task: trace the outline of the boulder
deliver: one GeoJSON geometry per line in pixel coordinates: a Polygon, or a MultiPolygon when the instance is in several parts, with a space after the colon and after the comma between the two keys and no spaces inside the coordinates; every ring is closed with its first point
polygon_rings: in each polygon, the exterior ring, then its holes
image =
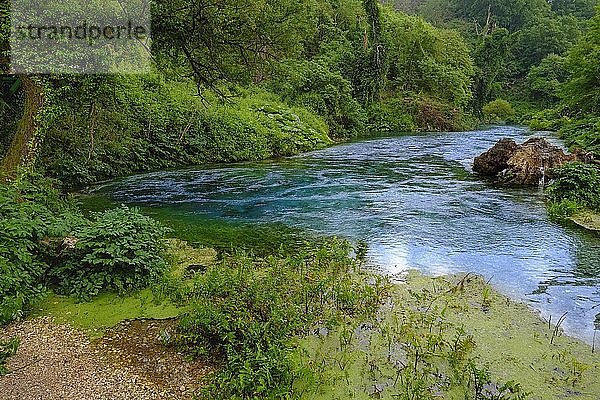
{"type": "Polygon", "coordinates": [[[518,148],[517,143],[511,139],[501,139],[492,148],[481,155],[475,158],[473,169],[474,171],[487,176],[496,176],[501,172],[508,168],[508,161],[518,148]]]}
{"type": "Polygon", "coordinates": [[[502,182],[507,184],[524,185],[544,185],[554,178],[552,170],[557,167],[569,162],[578,160],[575,156],[566,154],[562,149],[556,146],[552,145],[546,140],[542,138],[533,138],[520,145],[507,163],[509,168],[500,173],[499,177],[502,182]]]}
{"type": "Polygon", "coordinates": [[[577,161],[589,162],[590,154],[582,151],[576,151],[572,154],[567,154],[560,148],[549,143],[545,138],[533,138],[520,145],[510,139],[502,139],[491,149],[476,158],[473,167],[474,171],[486,176],[493,177],[500,183],[511,185],[544,185],[554,178],[552,169],[568,162],[577,161]]]}

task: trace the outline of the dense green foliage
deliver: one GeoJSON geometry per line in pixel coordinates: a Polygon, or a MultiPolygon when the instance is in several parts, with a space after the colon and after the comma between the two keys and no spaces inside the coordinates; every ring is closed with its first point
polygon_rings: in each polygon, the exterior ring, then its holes
{"type": "Polygon", "coordinates": [[[353,96],[353,88],[351,82],[342,76],[339,71],[332,71],[327,65],[325,60],[299,61],[292,60],[282,64],[280,73],[269,82],[267,87],[276,93],[280,94],[285,101],[307,108],[324,117],[329,127],[331,136],[335,138],[341,138],[349,136],[357,136],[364,132],[366,120],[366,114],[362,106],[353,96]]]}
{"type": "Polygon", "coordinates": [[[557,89],[562,103],[557,107],[563,120],[566,115],[569,119],[560,125],[560,135],[570,147],[578,147],[593,152],[596,156],[600,156],[600,70],[597,60],[600,55],[600,4],[596,9],[596,14],[590,22],[588,31],[569,54],[565,62],[565,68],[570,72],[570,77],[557,89]]]}
{"type": "Polygon", "coordinates": [[[479,113],[485,104],[497,98],[505,98],[515,105],[517,119],[527,122],[532,113],[554,105],[558,102],[555,81],[565,82],[569,76],[566,71],[558,61],[565,57],[585,32],[587,19],[592,16],[596,0],[583,0],[579,2],[547,2],[543,0],[520,0],[498,1],[460,0],[451,2],[440,0],[423,0],[412,10],[439,26],[458,29],[469,44],[476,71],[473,87],[472,111],[479,113]]]}
{"type": "Polygon", "coordinates": [[[600,112],[600,66],[597,61],[600,56],[600,7],[599,5],[596,16],[590,21],[588,32],[571,51],[567,59],[567,67],[572,75],[563,90],[563,98],[566,104],[575,112],[598,115],[600,112]]]}
{"type": "Polygon", "coordinates": [[[286,106],[276,96],[262,91],[248,92],[236,100],[222,104],[214,98],[213,105],[206,107],[194,93],[194,86],[187,82],[167,81],[158,75],[130,76],[89,77],[49,80],[45,106],[43,113],[46,123],[44,129],[45,138],[38,163],[47,174],[60,180],[67,186],[79,186],[137,171],[211,162],[226,162],[261,159],[289,155],[327,145],[329,141],[325,123],[305,109],[286,106]],[[85,103],[77,100],[89,93],[94,94],[85,103]],[[70,86],[76,78],[77,88],[70,86]]]}
{"type": "Polygon", "coordinates": [[[141,214],[138,210],[122,207],[112,210],[95,214],[90,222],[73,229],[71,234],[75,243],[70,251],[49,271],[49,278],[57,283],[59,292],[70,295],[74,295],[83,300],[88,300],[102,291],[111,290],[121,293],[143,288],[160,278],[168,265],[163,258],[164,246],[162,242],[166,231],[157,221],[141,214]]]}
{"type": "Polygon", "coordinates": [[[527,76],[527,85],[531,97],[535,100],[546,106],[551,106],[557,103],[560,99],[560,89],[562,84],[569,78],[569,74],[565,66],[565,58],[552,54],[542,60],[538,66],[532,67],[527,76]]]}
{"type": "Polygon", "coordinates": [[[458,32],[434,27],[419,17],[405,15],[372,1],[353,0],[323,2],[278,0],[274,2],[215,3],[182,1],[153,1],[153,52],[154,72],[143,75],[49,75],[32,79],[43,98],[42,108],[32,110],[26,101],[32,94],[19,91],[23,78],[15,77],[3,82],[0,109],[3,133],[0,139],[0,153],[5,154],[11,142],[17,146],[13,154],[18,162],[18,147],[26,146],[22,137],[12,138],[21,115],[32,113],[37,124],[28,145],[35,154],[31,159],[44,173],[61,181],[65,187],[77,187],[98,181],[139,171],[214,162],[253,160],[290,155],[328,145],[331,139],[342,139],[362,135],[370,131],[458,130],[470,124],[469,110],[472,93],[471,81],[475,71],[468,46],[458,32]]]}
{"type": "Polygon", "coordinates": [[[513,116],[514,116],[515,112],[511,105],[508,101],[502,99],[498,99],[486,104],[483,108],[483,115],[486,122],[492,123],[502,121],[510,121],[513,116]]]}
{"type": "Polygon", "coordinates": [[[581,163],[570,163],[556,169],[557,179],[548,187],[547,192],[551,205],[551,214],[557,217],[561,217],[568,216],[579,209],[585,208],[593,211],[600,212],[600,167],[581,163]]]}
{"type": "Polygon", "coordinates": [[[24,310],[41,297],[49,287],[86,299],[104,289],[124,291],[139,288],[158,278],[165,265],[162,256],[161,239],[165,232],[156,222],[134,210],[123,208],[96,215],[92,221],[87,219],[44,180],[34,179],[21,179],[14,183],[0,185],[0,325],[22,316],[24,310]]]}
{"type": "Polygon", "coordinates": [[[195,355],[211,361],[219,360],[223,365],[207,390],[210,398],[285,398],[290,392],[295,375],[293,357],[297,345],[293,339],[297,335],[307,333],[319,323],[331,328],[341,322],[343,316],[372,316],[378,308],[386,289],[384,280],[372,286],[353,275],[357,270],[357,260],[348,257],[349,247],[347,243],[334,240],[306,247],[302,253],[283,259],[271,256],[261,262],[242,255],[234,256],[200,274],[194,275],[192,287],[184,297],[193,302],[192,310],[182,318],[177,342],[195,355]]]}
{"type": "MultiPolygon", "coordinates": [[[[560,129],[567,143],[600,154],[600,12],[594,0],[454,0],[391,2],[412,16],[374,0],[153,1],[152,73],[134,75],[80,75],[8,76],[0,79],[0,155],[7,160],[9,155],[26,171],[34,169],[57,180],[62,188],[78,187],[136,172],[215,162],[233,162],[289,156],[373,131],[447,131],[463,129],[475,118],[487,121],[529,121],[545,128],[560,129]],[[19,126],[29,127],[28,136],[19,135],[19,126]]],[[[155,290],[188,307],[174,341],[192,355],[214,361],[216,371],[204,393],[210,398],[284,398],[318,389],[334,370],[348,382],[348,366],[359,361],[343,350],[332,368],[327,357],[307,359],[299,343],[315,331],[335,331],[341,347],[349,348],[358,325],[370,320],[388,341],[387,372],[398,384],[399,398],[430,398],[433,390],[459,390],[463,398],[480,399],[491,378],[471,355],[474,340],[459,327],[444,324],[444,308],[419,309],[429,293],[415,293],[393,321],[380,321],[376,315],[389,289],[386,281],[360,272],[361,259],[349,256],[349,243],[333,240],[303,245],[285,243],[287,230],[276,243],[250,231],[237,247],[250,247],[260,240],[259,259],[245,254],[223,255],[220,263],[180,276],[169,276],[163,245],[166,228],[137,210],[124,207],[86,216],[44,181],[17,175],[14,182],[0,185],[0,324],[16,319],[49,288],[85,301],[101,292],[137,290],[160,280],[155,290]],[[391,364],[392,343],[405,349],[407,363],[400,368],[391,364]],[[447,376],[440,384],[440,367],[447,376]]],[[[571,164],[557,170],[558,178],[548,191],[554,215],[567,215],[583,207],[600,211],[600,174],[594,165],[571,164]]],[[[525,398],[517,384],[507,383],[495,398],[525,398]]],[[[0,60],[7,54],[8,18],[0,22],[0,60]]],[[[207,245],[236,242],[227,227],[220,227],[223,238],[204,240],[207,245]]],[[[13,348],[0,343],[0,367],[13,348]]]]}
{"type": "Polygon", "coordinates": [[[8,358],[16,354],[17,350],[19,346],[20,342],[18,338],[13,338],[6,341],[0,341],[0,377],[1,377],[9,372],[5,365],[8,358]]]}
{"type": "Polygon", "coordinates": [[[50,189],[44,184],[31,183],[27,180],[21,180],[11,185],[0,185],[0,324],[5,323],[21,316],[23,308],[42,295],[44,291],[42,280],[45,273],[49,268],[41,255],[44,251],[43,239],[60,224],[59,218],[65,208],[56,191],[50,189]]]}

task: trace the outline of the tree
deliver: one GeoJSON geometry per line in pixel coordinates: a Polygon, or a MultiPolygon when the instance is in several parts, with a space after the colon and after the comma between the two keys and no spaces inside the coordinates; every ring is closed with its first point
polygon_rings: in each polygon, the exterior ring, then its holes
{"type": "Polygon", "coordinates": [[[559,91],[560,86],[568,79],[569,74],[565,67],[565,58],[555,54],[551,54],[542,60],[538,66],[532,67],[526,78],[527,86],[533,99],[541,102],[548,106],[560,100],[559,91]]]}
{"type": "Polygon", "coordinates": [[[498,87],[497,79],[505,66],[509,53],[510,36],[508,30],[504,29],[497,29],[490,35],[483,37],[474,51],[473,57],[476,65],[476,72],[473,85],[473,108],[477,113],[482,109],[483,105],[494,97],[494,89],[498,87]]]}
{"type": "Polygon", "coordinates": [[[597,3],[597,0],[551,0],[550,3],[553,11],[559,15],[572,15],[578,18],[583,19],[590,19],[594,14],[595,7],[597,3]]]}
{"type": "Polygon", "coordinates": [[[514,79],[523,79],[533,66],[539,65],[542,60],[550,54],[565,55],[567,51],[577,43],[582,31],[579,20],[572,16],[566,16],[564,17],[552,18],[546,17],[534,19],[517,32],[513,34],[511,51],[513,64],[511,75],[514,79]]]}
{"type": "Polygon", "coordinates": [[[165,63],[175,71],[192,76],[197,83],[200,92],[204,89],[209,88],[223,95],[226,94],[221,84],[249,83],[263,80],[268,74],[270,63],[300,54],[303,49],[303,39],[316,30],[314,15],[315,3],[311,0],[223,0],[219,1],[205,0],[156,0],[153,5],[153,50],[159,63],[165,63]],[[183,63],[186,67],[180,68],[183,63]]]}
{"type": "Polygon", "coordinates": [[[497,28],[505,28],[512,32],[519,30],[525,24],[536,16],[545,15],[549,15],[551,10],[549,4],[544,0],[456,0],[455,5],[455,11],[457,15],[467,20],[475,22],[481,31],[486,34],[497,28]]]}
{"type": "Polygon", "coordinates": [[[381,10],[377,0],[362,0],[368,26],[363,38],[363,55],[358,60],[360,70],[361,70],[358,90],[361,95],[361,99],[364,104],[370,104],[377,100],[385,84],[385,78],[387,65],[386,60],[386,49],[382,39],[383,32],[381,10]]]}
{"type": "Polygon", "coordinates": [[[471,96],[470,86],[473,73],[473,65],[466,45],[460,36],[456,32],[437,29],[432,26],[419,17],[408,16],[391,11],[385,13],[384,24],[384,33],[389,55],[390,65],[388,73],[389,88],[398,91],[417,93],[421,92],[456,105],[461,105],[467,102],[471,96]]]}
{"type": "Polygon", "coordinates": [[[565,86],[562,95],[564,102],[574,111],[583,113],[600,114],[600,63],[597,61],[600,60],[600,5],[596,9],[596,14],[590,22],[588,32],[578,43],[569,54],[566,65],[572,76],[565,86]]]}

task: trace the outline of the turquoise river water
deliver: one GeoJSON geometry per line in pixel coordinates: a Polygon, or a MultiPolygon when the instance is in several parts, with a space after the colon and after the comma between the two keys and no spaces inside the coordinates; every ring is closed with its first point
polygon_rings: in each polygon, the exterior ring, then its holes
{"type": "Polygon", "coordinates": [[[274,222],[320,234],[332,234],[369,243],[369,260],[380,272],[393,275],[412,269],[435,275],[468,272],[484,275],[498,289],[513,298],[527,302],[555,321],[565,312],[569,312],[562,327],[572,335],[591,342],[595,316],[600,313],[600,235],[572,227],[565,227],[548,220],[543,203],[543,192],[541,188],[520,189],[498,188],[474,176],[471,168],[474,157],[489,148],[500,138],[509,137],[521,142],[532,136],[545,136],[558,143],[550,134],[530,132],[523,128],[503,126],[472,132],[423,134],[373,138],[340,145],[290,158],[272,161],[206,166],[185,170],[156,172],[133,176],[98,187],[96,193],[121,203],[156,209],[200,223],[206,219],[256,225],[274,222]]]}

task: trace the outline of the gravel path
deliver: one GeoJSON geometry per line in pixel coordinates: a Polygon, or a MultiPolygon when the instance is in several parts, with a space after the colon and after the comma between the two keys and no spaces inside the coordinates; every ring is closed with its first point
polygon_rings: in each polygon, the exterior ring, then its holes
{"type": "Polygon", "coordinates": [[[173,326],[173,321],[132,321],[123,323],[107,333],[102,339],[92,343],[86,334],[66,325],[54,324],[50,318],[44,317],[17,323],[0,330],[0,341],[17,336],[21,341],[17,354],[8,360],[9,374],[0,378],[0,399],[5,400],[67,400],[190,399],[209,369],[199,363],[187,362],[181,354],[162,345],[158,337],[165,327],[173,326]]]}

